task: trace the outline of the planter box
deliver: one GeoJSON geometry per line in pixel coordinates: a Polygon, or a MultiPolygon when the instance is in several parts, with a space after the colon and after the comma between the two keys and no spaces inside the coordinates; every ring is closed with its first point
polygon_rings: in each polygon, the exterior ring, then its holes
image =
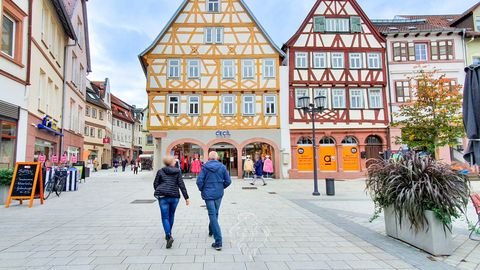
{"type": "Polygon", "coordinates": [[[395,214],[393,207],[385,208],[385,222],[387,235],[400,240],[425,251],[435,256],[451,255],[454,249],[452,234],[449,230],[445,232],[443,228],[443,224],[435,215],[432,211],[425,211],[425,215],[429,225],[424,231],[417,232],[413,229],[411,229],[411,222],[406,218],[402,219],[402,225],[400,226],[398,218],[395,214]]]}
{"type": "Polygon", "coordinates": [[[4,186],[0,185],[0,205],[2,205],[6,204],[6,200],[7,200],[10,187],[11,186],[4,186]]]}

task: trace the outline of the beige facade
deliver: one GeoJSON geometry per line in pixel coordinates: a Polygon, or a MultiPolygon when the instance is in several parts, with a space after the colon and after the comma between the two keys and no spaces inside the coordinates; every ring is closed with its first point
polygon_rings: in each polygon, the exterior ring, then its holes
{"type": "Polygon", "coordinates": [[[154,142],[152,134],[149,132],[147,123],[148,121],[148,112],[149,108],[147,107],[143,109],[142,124],[142,129],[143,127],[142,134],[142,147],[143,153],[149,155],[153,155],[155,150],[154,146],[154,142]]]}

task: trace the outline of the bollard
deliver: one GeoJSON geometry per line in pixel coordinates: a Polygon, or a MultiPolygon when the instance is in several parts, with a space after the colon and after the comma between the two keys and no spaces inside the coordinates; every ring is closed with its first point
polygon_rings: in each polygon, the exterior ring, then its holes
{"type": "Polygon", "coordinates": [[[329,196],[334,196],[335,194],[335,182],[334,178],[327,178],[326,181],[326,194],[329,196]]]}

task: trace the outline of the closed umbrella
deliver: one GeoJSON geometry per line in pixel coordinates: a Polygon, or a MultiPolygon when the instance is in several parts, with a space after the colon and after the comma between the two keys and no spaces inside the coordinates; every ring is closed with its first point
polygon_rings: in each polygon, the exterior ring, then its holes
{"type": "Polygon", "coordinates": [[[480,165],[480,65],[473,65],[466,68],[466,78],[464,87],[463,110],[463,119],[467,137],[469,141],[467,149],[464,155],[464,159],[472,165],[480,165]]]}

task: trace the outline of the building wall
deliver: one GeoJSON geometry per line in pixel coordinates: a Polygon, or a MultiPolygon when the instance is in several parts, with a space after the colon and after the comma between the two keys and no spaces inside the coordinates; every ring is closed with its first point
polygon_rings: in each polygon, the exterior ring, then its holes
{"type": "Polygon", "coordinates": [[[108,111],[103,108],[87,103],[86,107],[85,120],[85,126],[83,131],[85,148],[84,159],[94,159],[95,153],[99,165],[104,164],[110,164],[110,158],[106,158],[105,150],[105,145],[103,139],[107,137],[107,132],[106,125],[108,122],[108,111]],[[103,118],[100,117],[100,112],[104,113],[103,114],[103,118]],[[96,113],[93,113],[93,110],[96,110],[96,113]]]}
{"type": "Polygon", "coordinates": [[[133,123],[129,122],[113,117],[113,124],[112,135],[113,133],[112,147],[116,147],[128,149],[128,151],[123,154],[123,158],[132,158],[133,156],[132,147],[133,123]],[[124,126],[127,124],[127,127],[124,126]]]}
{"type": "Polygon", "coordinates": [[[480,60],[480,38],[476,37],[478,38],[470,39],[467,38],[466,41],[465,39],[467,50],[467,65],[472,65],[474,62],[474,58],[480,60]]]}

